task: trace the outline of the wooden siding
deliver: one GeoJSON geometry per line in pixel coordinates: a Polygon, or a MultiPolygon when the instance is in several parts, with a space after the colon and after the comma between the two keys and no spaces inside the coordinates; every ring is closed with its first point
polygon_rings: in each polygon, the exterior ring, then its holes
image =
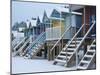
{"type": "Polygon", "coordinates": [[[57,20],[53,20],[52,23],[52,27],[61,27],[61,33],[63,33],[65,24],[64,21],[57,20]]]}

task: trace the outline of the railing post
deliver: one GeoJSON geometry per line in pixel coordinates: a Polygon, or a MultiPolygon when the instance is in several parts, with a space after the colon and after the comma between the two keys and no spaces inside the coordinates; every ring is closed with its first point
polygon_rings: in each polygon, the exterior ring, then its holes
{"type": "Polygon", "coordinates": [[[52,53],[52,60],[56,59],[55,58],[55,47],[52,53]]]}
{"type": "MultiPolygon", "coordinates": [[[[78,51],[76,51],[76,68],[78,64],[78,51]]],[[[77,48],[77,44],[76,41],[78,36],[76,36],[75,39],[75,48],[77,48]]],[[[76,26],[74,30],[75,30],[75,34],[76,32],[76,26]]]]}
{"type": "Polygon", "coordinates": [[[76,50],[76,68],[78,64],[78,52],[76,50]]]}
{"type": "Polygon", "coordinates": [[[66,68],[68,63],[67,60],[67,48],[65,49],[66,51],[66,62],[65,66],[66,68]]]}
{"type": "Polygon", "coordinates": [[[50,48],[50,44],[49,43],[48,50],[48,60],[50,61],[52,58],[52,54],[50,50],[51,46],[50,48]]]}
{"type": "MultiPolygon", "coordinates": [[[[72,14],[70,13],[72,12],[71,8],[71,4],[69,5],[69,9],[70,17],[69,15],[70,22],[69,22],[71,26],[71,20],[72,22],[71,18],[72,14]]],[[[67,67],[68,62],[67,59],[67,48],[65,49],[66,51],[66,62],[65,66],[67,67]]]]}

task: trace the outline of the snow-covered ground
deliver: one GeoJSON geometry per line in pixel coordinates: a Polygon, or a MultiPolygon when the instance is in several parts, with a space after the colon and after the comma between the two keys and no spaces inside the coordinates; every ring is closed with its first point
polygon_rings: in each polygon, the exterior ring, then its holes
{"type": "Polygon", "coordinates": [[[49,61],[45,59],[26,59],[22,57],[12,57],[12,72],[13,74],[18,73],[23,73],[36,72],[44,72],[53,71],[57,71],[70,70],[76,70],[76,68],[75,67],[71,68],[67,68],[63,66],[57,65],[53,65],[53,61],[49,61]]]}

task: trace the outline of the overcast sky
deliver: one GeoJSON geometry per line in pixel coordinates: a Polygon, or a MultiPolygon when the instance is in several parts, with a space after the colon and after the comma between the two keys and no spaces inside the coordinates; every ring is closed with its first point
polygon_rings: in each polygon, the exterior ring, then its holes
{"type": "Polygon", "coordinates": [[[64,3],[63,5],[61,4],[54,4],[40,3],[28,2],[24,2],[12,1],[12,25],[16,22],[26,21],[27,19],[31,19],[33,17],[37,18],[35,17],[39,16],[40,18],[41,19],[42,19],[44,10],[46,11],[48,16],[50,16],[51,13],[54,8],[60,8],[64,6],[64,3]]]}

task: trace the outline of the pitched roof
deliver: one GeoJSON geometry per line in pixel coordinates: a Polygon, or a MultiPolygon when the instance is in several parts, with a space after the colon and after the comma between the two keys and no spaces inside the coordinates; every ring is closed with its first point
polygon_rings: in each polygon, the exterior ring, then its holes
{"type": "Polygon", "coordinates": [[[27,27],[29,28],[30,23],[32,27],[36,27],[39,22],[40,24],[40,20],[39,17],[35,18],[32,17],[30,20],[27,20],[27,27]]]}
{"type": "Polygon", "coordinates": [[[45,22],[49,22],[50,21],[47,15],[46,11],[45,10],[43,16],[42,20],[43,24],[45,22]]]}

